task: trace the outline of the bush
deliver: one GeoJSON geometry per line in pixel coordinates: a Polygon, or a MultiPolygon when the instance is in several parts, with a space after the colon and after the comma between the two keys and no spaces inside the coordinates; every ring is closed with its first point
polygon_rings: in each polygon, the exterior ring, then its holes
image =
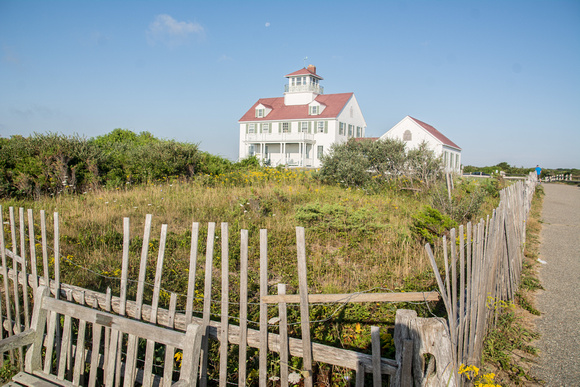
{"type": "Polygon", "coordinates": [[[452,219],[450,217],[443,214],[439,211],[429,206],[425,206],[422,210],[413,215],[413,224],[411,228],[415,235],[425,242],[429,243],[432,245],[440,238],[444,235],[447,235],[452,228],[456,228],[458,224],[452,219]]]}
{"type": "Polygon", "coordinates": [[[363,145],[352,140],[346,143],[342,144],[336,143],[332,145],[328,154],[322,157],[322,166],[319,173],[320,180],[333,184],[337,184],[345,186],[362,186],[369,182],[371,176],[368,172],[372,164],[361,149],[363,145]]]}
{"type": "Polygon", "coordinates": [[[401,179],[421,184],[430,185],[438,176],[442,168],[441,159],[435,156],[425,143],[420,144],[416,149],[412,149],[406,152],[404,142],[396,139],[387,139],[375,141],[369,140],[357,141],[351,138],[348,142],[332,146],[328,155],[323,156],[319,177],[326,182],[346,186],[357,187],[374,185],[378,182],[389,182],[401,179]]]}
{"type": "Polygon", "coordinates": [[[486,185],[482,186],[476,181],[464,180],[460,180],[455,183],[455,188],[451,191],[451,199],[444,183],[434,186],[431,192],[431,198],[432,206],[441,212],[445,214],[458,223],[462,223],[470,221],[477,216],[482,205],[485,201],[487,193],[487,189],[492,189],[486,185]]]}
{"type": "Polygon", "coordinates": [[[0,197],[37,198],[42,195],[57,195],[63,193],[80,193],[103,186],[118,187],[130,183],[144,183],[174,176],[189,178],[198,171],[201,158],[196,144],[155,139],[148,131],[137,134],[127,130],[115,129],[112,133],[87,140],[76,135],[68,136],[56,134],[35,134],[29,137],[13,136],[9,139],[0,138],[0,151],[2,155],[0,162],[0,197]]]}

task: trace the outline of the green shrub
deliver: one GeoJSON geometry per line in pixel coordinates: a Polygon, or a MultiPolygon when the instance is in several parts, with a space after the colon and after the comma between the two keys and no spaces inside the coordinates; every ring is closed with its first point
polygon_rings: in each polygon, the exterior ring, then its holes
{"type": "Polygon", "coordinates": [[[394,181],[406,184],[415,182],[421,184],[430,185],[439,175],[442,168],[441,159],[435,156],[424,142],[417,147],[406,152],[404,142],[396,139],[387,139],[375,141],[369,140],[358,141],[351,138],[348,142],[332,146],[328,155],[323,156],[319,177],[326,182],[351,187],[364,187],[375,191],[377,184],[387,185],[394,181]]]}
{"type": "Polygon", "coordinates": [[[482,186],[480,182],[466,179],[457,181],[454,188],[451,192],[451,198],[449,196],[446,185],[442,183],[433,187],[431,191],[431,198],[432,206],[458,223],[462,223],[473,220],[479,213],[480,209],[486,198],[487,194],[487,190],[482,186]]]}
{"type": "Polygon", "coordinates": [[[433,208],[429,206],[424,206],[423,209],[412,216],[413,224],[411,228],[415,235],[424,241],[433,245],[440,238],[444,235],[448,234],[449,230],[458,226],[457,222],[433,208]]]}
{"type": "Polygon", "coordinates": [[[300,224],[311,229],[324,232],[329,231],[367,233],[382,227],[382,226],[376,223],[374,213],[365,208],[353,210],[338,204],[331,204],[309,203],[296,208],[295,218],[300,224]]]}

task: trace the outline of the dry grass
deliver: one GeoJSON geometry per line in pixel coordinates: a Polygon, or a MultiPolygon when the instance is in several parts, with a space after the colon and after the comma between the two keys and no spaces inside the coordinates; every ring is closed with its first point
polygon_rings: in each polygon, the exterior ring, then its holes
{"type": "MultiPolygon", "coordinates": [[[[288,283],[291,287],[297,285],[296,272],[295,226],[306,226],[310,284],[312,292],[352,292],[377,287],[393,289],[404,287],[405,281],[430,269],[420,242],[416,241],[409,232],[410,217],[422,204],[422,198],[413,194],[386,193],[379,195],[368,195],[362,190],[353,190],[321,185],[304,173],[284,170],[279,178],[252,175],[253,181],[239,182],[240,178],[231,184],[222,176],[212,178],[217,182],[166,182],[124,190],[88,192],[80,196],[60,196],[55,199],[46,198],[32,202],[6,202],[4,206],[32,208],[35,212],[36,234],[40,238],[38,210],[45,209],[51,226],[53,211],[60,214],[61,254],[76,264],[107,276],[115,277],[121,266],[122,232],[123,218],[130,217],[131,253],[130,275],[136,277],[146,214],[153,214],[153,227],[150,260],[154,261],[161,224],[168,224],[169,235],[165,260],[179,272],[185,273],[189,261],[191,223],[195,221],[200,223],[202,233],[199,244],[199,254],[202,264],[205,251],[207,222],[216,222],[219,236],[219,222],[228,222],[230,229],[230,271],[238,270],[240,229],[248,229],[250,234],[250,271],[257,276],[259,255],[258,241],[260,229],[267,229],[269,241],[269,270],[271,278],[288,283]],[[353,226],[347,217],[343,229],[336,225],[324,230],[324,221],[313,227],[297,220],[296,213],[300,207],[310,203],[340,206],[348,216],[363,211],[369,216],[353,226]],[[371,220],[373,225],[364,223],[371,220]]],[[[63,279],[78,285],[101,288],[113,285],[111,281],[73,270],[63,265],[63,279]]],[[[183,291],[183,281],[165,275],[163,288],[173,291],[183,291]]],[[[216,240],[216,251],[219,260],[219,240],[216,240]]]]}

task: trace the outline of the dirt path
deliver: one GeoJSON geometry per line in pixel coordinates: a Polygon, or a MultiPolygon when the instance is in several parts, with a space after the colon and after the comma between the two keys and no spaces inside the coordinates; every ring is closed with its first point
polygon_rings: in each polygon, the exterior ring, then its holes
{"type": "Polygon", "coordinates": [[[540,278],[545,291],[540,291],[537,296],[537,307],[543,315],[537,320],[537,328],[541,335],[538,345],[540,356],[537,367],[532,370],[533,374],[546,382],[546,386],[580,386],[580,187],[555,184],[544,184],[545,195],[542,214],[543,223],[540,238],[540,260],[546,261],[540,265],[540,278]]]}

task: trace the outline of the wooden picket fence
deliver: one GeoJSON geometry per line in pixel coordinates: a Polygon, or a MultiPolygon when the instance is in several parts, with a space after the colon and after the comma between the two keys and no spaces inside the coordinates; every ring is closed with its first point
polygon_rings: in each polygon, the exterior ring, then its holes
{"type": "MultiPolygon", "coordinates": [[[[221,301],[220,322],[210,319],[215,267],[213,263],[216,237],[216,223],[208,223],[204,273],[203,312],[193,311],[198,257],[199,223],[192,223],[188,286],[184,312],[176,311],[177,294],[170,293],[169,309],[159,308],[159,302],[164,264],[167,226],[162,224],[151,305],[144,304],[145,281],[149,247],[152,231],[152,215],[146,215],[139,269],[135,301],[128,299],[129,269],[130,218],[125,218],[120,281],[120,294],[113,296],[110,289],[103,293],[63,283],[60,279],[60,265],[59,214],[54,212],[53,243],[51,248],[47,239],[46,211],[40,211],[41,241],[36,240],[33,210],[18,209],[18,217],[14,208],[10,207],[7,222],[0,205],[0,222],[9,224],[11,244],[8,249],[4,227],[0,227],[0,245],[4,299],[0,298],[0,325],[1,339],[29,328],[32,295],[39,285],[47,286],[55,296],[69,299],[77,303],[183,331],[189,322],[201,323],[205,333],[202,342],[200,368],[200,385],[216,384],[222,386],[234,383],[228,376],[228,354],[238,346],[237,384],[246,386],[248,347],[259,348],[259,386],[271,384],[268,365],[273,361],[279,362],[279,375],[275,376],[282,386],[289,385],[289,379],[299,377],[305,386],[313,386],[315,362],[356,370],[355,386],[364,386],[365,374],[372,374],[373,386],[380,386],[383,381],[390,380],[391,385],[400,385],[410,374],[403,374],[403,360],[411,361],[412,345],[398,338],[397,360],[382,358],[380,354],[380,334],[378,326],[371,329],[372,355],[311,342],[310,337],[309,304],[315,303],[438,301],[438,293],[376,293],[325,295],[308,294],[304,227],[296,227],[299,295],[286,294],[286,284],[277,284],[278,295],[268,295],[268,251],[267,230],[261,230],[259,235],[260,275],[260,314],[259,329],[249,329],[248,324],[248,253],[249,237],[247,229],[240,232],[240,271],[234,275],[239,276],[239,325],[232,324],[229,314],[231,304],[229,285],[229,229],[227,223],[221,223],[221,301]],[[288,337],[287,307],[288,303],[300,303],[301,338],[288,337]],[[219,341],[219,381],[207,380],[209,339],[219,341]],[[279,321],[269,330],[268,305],[277,305],[279,321]],[[297,372],[289,367],[290,357],[302,357],[303,369],[297,372]],[[42,247],[41,258],[37,257],[37,242],[42,247]]],[[[14,363],[15,358],[24,359],[22,349],[9,359],[14,363]]],[[[408,364],[404,369],[410,373],[408,364]]]]}
{"type": "MultiPolygon", "coordinates": [[[[526,232],[526,223],[537,181],[535,173],[531,173],[525,181],[519,181],[500,191],[500,203],[491,216],[474,224],[468,223],[466,227],[460,226],[457,231],[452,228],[449,238],[443,238],[443,262],[446,280],[441,279],[440,271],[430,245],[425,247],[435,273],[442,298],[448,315],[447,324],[452,343],[454,368],[457,372],[461,365],[480,365],[483,341],[488,331],[497,321],[499,314],[513,299],[518,288],[523,263],[526,232]]],[[[458,384],[466,383],[466,379],[459,379],[458,384]]]]}

